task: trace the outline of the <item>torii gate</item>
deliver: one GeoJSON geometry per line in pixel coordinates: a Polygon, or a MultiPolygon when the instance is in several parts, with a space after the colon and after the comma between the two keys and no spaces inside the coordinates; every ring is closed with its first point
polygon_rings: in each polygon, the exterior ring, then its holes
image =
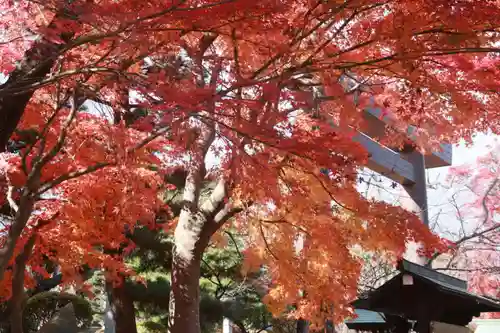
{"type": "MultiPolygon", "coordinates": [[[[366,127],[363,132],[356,135],[353,139],[362,144],[370,154],[370,158],[367,167],[392,180],[397,183],[401,184],[419,209],[419,214],[424,224],[429,225],[427,201],[426,181],[425,170],[439,167],[450,166],[452,162],[452,148],[451,144],[441,144],[441,150],[424,156],[416,148],[409,151],[398,151],[381,145],[372,139],[383,137],[386,127],[390,122],[389,117],[382,114],[382,110],[377,107],[364,111],[363,116],[366,122],[366,127]]],[[[409,126],[407,130],[408,138],[412,139],[411,132],[416,128],[409,126]]]]}

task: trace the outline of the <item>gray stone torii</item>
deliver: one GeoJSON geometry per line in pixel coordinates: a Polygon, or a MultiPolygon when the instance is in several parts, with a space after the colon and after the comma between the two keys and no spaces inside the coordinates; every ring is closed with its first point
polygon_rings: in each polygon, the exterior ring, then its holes
{"type": "Polygon", "coordinates": [[[452,162],[452,148],[451,144],[441,144],[441,151],[437,151],[424,156],[416,150],[408,152],[396,151],[381,145],[371,138],[383,137],[387,125],[389,121],[387,117],[382,117],[381,109],[372,109],[365,111],[364,116],[367,125],[364,133],[360,133],[355,136],[354,140],[362,144],[371,156],[366,167],[377,172],[402,185],[411,198],[419,208],[419,214],[424,224],[429,225],[427,201],[426,181],[425,170],[439,167],[450,166],[452,162]]]}

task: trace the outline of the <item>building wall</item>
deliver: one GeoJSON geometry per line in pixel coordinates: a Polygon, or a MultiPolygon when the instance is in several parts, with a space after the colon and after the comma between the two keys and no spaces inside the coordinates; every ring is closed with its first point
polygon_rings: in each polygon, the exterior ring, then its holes
{"type": "Polygon", "coordinates": [[[474,333],[500,333],[500,319],[475,319],[471,325],[471,326],[475,326],[475,328],[474,333]]]}

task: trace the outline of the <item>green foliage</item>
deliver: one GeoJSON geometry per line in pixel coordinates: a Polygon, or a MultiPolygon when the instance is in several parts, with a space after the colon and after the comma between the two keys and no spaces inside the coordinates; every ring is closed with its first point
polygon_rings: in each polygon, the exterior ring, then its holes
{"type": "MultiPolygon", "coordinates": [[[[203,332],[213,332],[220,328],[223,317],[227,317],[248,329],[260,329],[267,326],[272,317],[262,303],[259,294],[249,278],[241,275],[240,270],[242,262],[242,256],[240,252],[243,247],[241,237],[228,231],[224,233],[227,243],[223,248],[212,245],[208,247],[203,256],[201,268],[200,291],[200,321],[203,332]]],[[[152,333],[163,330],[168,324],[168,303],[170,288],[170,263],[171,237],[161,232],[152,233],[145,230],[140,236],[142,242],[145,246],[137,248],[128,260],[129,265],[145,280],[145,284],[129,280],[125,283],[127,291],[134,301],[137,310],[138,330],[145,333],[152,333]]]]}
{"type": "Polygon", "coordinates": [[[32,333],[37,332],[40,327],[51,319],[59,309],[72,302],[74,308],[78,327],[82,329],[88,328],[92,321],[93,312],[91,306],[88,301],[83,298],[73,294],[58,292],[42,292],[30,298],[27,302],[23,312],[23,324],[25,333],[32,333]]]}
{"type": "Polygon", "coordinates": [[[167,327],[164,325],[158,322],[152,320],[148,320],[141,323],[138,330],[141,333],[145,332],[152,333],[161,333],[166,331],[167,327]]]}

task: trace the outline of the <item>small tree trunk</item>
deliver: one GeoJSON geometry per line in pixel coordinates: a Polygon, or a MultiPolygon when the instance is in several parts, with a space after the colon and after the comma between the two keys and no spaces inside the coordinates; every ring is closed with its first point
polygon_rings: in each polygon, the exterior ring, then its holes
{"type": "Polygon", "coordinates": [[[16,257],[14,269],[14,273],[12,279],[12,293],[10,315],[10,333],[23,333],[23,317],[24,303],[26,296],[24,289],[24,285],[26,265],[28,260],[31,255],[36,239],[36,235],[34,232],[30,237],[24,246],[23,251],[16,257]]]}
{"type": "Polygon", "coordinates": [[[296,328],[296,332],[299,333],[308,333],[309,331],[309,325],[307,321],[303,319],[299,319],[297,322],[296,328]]]}
{"type": "Polygon", "coordinates": [[[113,317],[113,313],[110,302],[110,297],[106,297],[106,304],[104,314],[104,329],[103,333],[115,333],[116,331],[115,326],[115,322],[113,317]]]}
{"type": "Polygon", "coordinates": [[[334,323],[330,320],[326,320],[325,323],[325,327],[324,332],[327,333],[336,333],[335,327],[334,323]]]}
{"type": "Polygon", "coordinates": [[[115,333],[137,333],[137,330],[135,316],[135,308],[132,300],[129,296],[126,291],[125,284],[124,280],[120,286],[114,287],[109,283],[107,283],[107,291],[108,297],[112,312],[115,325],[115,333]]]}

